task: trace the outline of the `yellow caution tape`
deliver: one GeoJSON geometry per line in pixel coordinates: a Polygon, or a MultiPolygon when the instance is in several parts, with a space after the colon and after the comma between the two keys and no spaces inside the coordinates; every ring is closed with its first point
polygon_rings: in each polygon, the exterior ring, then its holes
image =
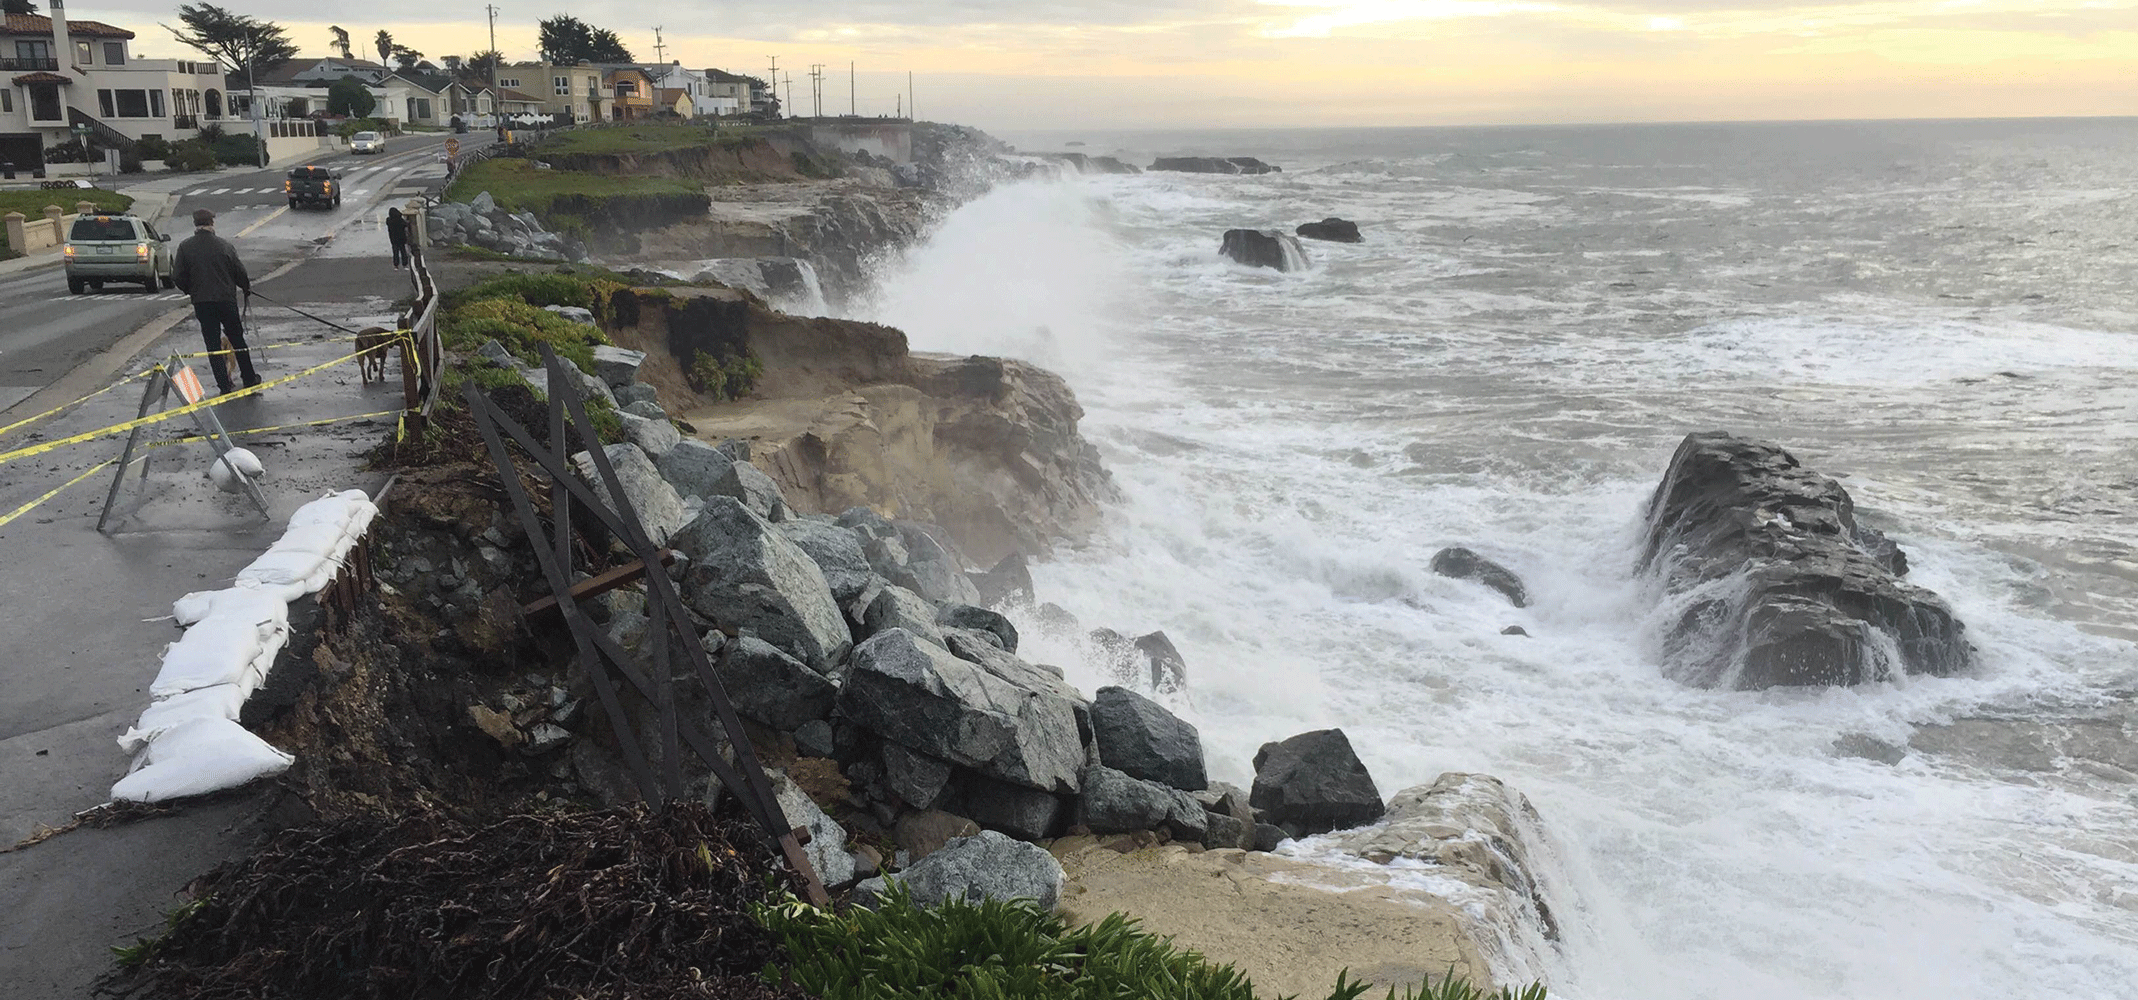
{"type": "Polygon", "coordinates": [[[314,366],[303,371],[254,386],[212,397],[121,423],[33,446],[0,453],[0,465],[47,452],[69,445],[89,441],[157,423],[230,402],[307,377],[356,358],[359,354],[351,354],[314,366]]]}
{"type": "Polygon", "coordinates": [[[90,468],[74,478],[4,515],[0,515],[0,527],[3,527],[45,502],[50,500],[66,489],[79,483],[100,471],[116,463],[119,460],[115,457],[90,468]]]}
{"type": "MultiPolygon", "coordinates": [[[[360,336],[338,336],[262,343],[248,346],[242,352],[263,351],[325,343],[350,342],[357,340],[360,336]]],[[[239,349],[234,348],[229,350],[218,350],[187,353],[176,355],[182,359],[197,359],[241,353],[239,349]]],[[[413,332],[408,330],[384,331],[396,343],[402,340],[412,340],[413,332]]]]}
{"type": "Polygon", "coordinates": [[[151,368],[126,377],[84,396],[51,409],[0,428],[0,435],[54,415],[140,378],[152,375],[159,369],[151,368]]]}

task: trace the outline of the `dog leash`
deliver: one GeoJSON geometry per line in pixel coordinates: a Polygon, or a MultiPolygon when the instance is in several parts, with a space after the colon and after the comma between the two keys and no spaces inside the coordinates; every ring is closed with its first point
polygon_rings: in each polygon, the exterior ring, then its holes
{"type": "Polygon", "coordinates": [[[356,330],[313,314],[255,291],[249,293],[246,304],[247,314],[247,324],[250,328],[251,308],[251,297],[257,297],[304,317],[351,335],[361,335],[361,331],[356,330]]]}

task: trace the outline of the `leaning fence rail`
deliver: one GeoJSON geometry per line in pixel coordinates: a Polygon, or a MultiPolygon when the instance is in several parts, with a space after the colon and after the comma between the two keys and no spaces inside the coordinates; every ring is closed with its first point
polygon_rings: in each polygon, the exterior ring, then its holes
{"type": "Polygon", "coordinates": [[[663,568],[674,556],[652,542],[599,441],[579,391],[563,362],[545,345],[550,440],[547,447],[493,403],[472,380],[462,389],[471,415],[553,595],[522,610],[522,616],[553,611],[561,615],[644,800],[658,808],[687,794],[680,768],[684,747],[699,757],[780,848],[814,904],[828,906],[828,897],[803,848],[809,833],[788,823],[729,697],[712,666],[676,586],[663,568]],[[640,652],[649,662],[644,664],[588,618],[579,603],[626,581],[644,579],[649,626],[640,652]],[[574,584],[571,559],[574,506],[629,547],[636,563],[574,584]],[[733,753],[732,763],[705,729],[679,710],[672,660],[680,654],[696,676],[733,753]],[[547,477],[559,502],[548,521],[556,534],[552,538],[521,480],[519,468],[507,446],[508,437],[547,477]],[[640,726],[622,704],[619,677],[657,710],[652,743],[660,748],[659,762],[649,760],[640,726]],[[599,495],[566,465],[566,419],[586,449],[606,498],[599,495]]]}

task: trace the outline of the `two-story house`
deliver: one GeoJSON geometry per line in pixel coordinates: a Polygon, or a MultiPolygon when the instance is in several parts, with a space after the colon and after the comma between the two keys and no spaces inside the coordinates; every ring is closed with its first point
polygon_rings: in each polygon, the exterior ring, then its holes
{"type": "Polygon", "coordinates": [[[609,103],[603,89],[602,72],[599,68],[586,65],[564,65],[542,62],[527,62],[501,67],[497,81],[500,88],[518,92],[536,100],[538,112],[580,123],[604,120],[609,103]]]}
{"type": "Polygon", "coordinates": [[[221,118],[226,111],[222,70],[212,61],[135,59],[130,49],[134,33],[103,22],[66,19],[63,0],[50,2],[51,16],[10,14],[0,18],[0,158],[22,168],[34,168],[44,163],[44,150],[74,138],[77,126],[110,147],[124,147],[148,135],[176,141],[194,136],[203,120],[221,118]]]}
{"type": "Polygon", "coordinates": [[[611,120],[631,120],[650,117],[656,108],[655,95],[656,88],[650,75],[638,66],[622,66],[606,70],[603,77],[604,84],[611,99],[611,120]]]}

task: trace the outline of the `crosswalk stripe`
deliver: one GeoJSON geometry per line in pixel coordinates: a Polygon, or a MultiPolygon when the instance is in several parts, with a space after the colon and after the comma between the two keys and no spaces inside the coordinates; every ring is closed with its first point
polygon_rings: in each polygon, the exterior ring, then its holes
{"type": "Polygon", "coordinates": [[[221,195],[230,193],[231,189],[225,188],[208,191],[207,194],[211,195],[221,195]]]}

